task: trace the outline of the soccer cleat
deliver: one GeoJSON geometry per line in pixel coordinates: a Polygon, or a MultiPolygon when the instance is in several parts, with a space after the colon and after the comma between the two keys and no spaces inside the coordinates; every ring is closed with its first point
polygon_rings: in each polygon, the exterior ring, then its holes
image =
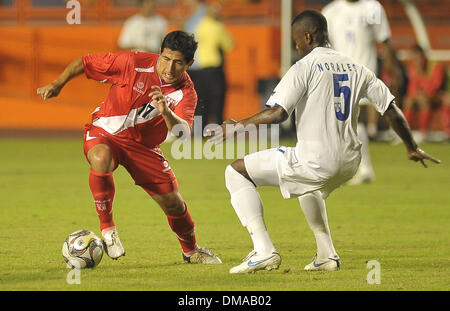
{"type": "Polygon", "coordinates": [[[104,234],[102,232],[102,240],[104,248],[109,257],[115,260],[116,260],[120,257],[125,255],[125,251],[122,245],[117,232],[116,230],[112,230],[110,231],[109,231],[104,234]]]}
{"type": "Polygon", "coordinates": [[[260,270],[267,270],[269,271],[274,269],[278,269],[281,263],[281,257],[279,253],[274,251],[270,255],[266,256],[262,256],[257,254],[257,252],[253,250],[243,260],[241,264],[230,269],[230,274],[250,273],[254,273],[260,270]]]}
{"type": "Polygon", "coordinates": [[[198,247],[199,248],[196,248],[193,254],[189,256],[182,253],[183,260],[188,263],[195,264],[220,264],[222,263],[221,259],[210,250],[211,249],[198,247]]]}
{"type": "Polygon", "coordinates": [[[314,257],[312,262],[304,267],[304,270],[311,271],[335,271],[340,269],[340,259],[337,255],[332,258],[330,257],[326,259],[321,259],[317,258],[317,253],[314,257]]]}

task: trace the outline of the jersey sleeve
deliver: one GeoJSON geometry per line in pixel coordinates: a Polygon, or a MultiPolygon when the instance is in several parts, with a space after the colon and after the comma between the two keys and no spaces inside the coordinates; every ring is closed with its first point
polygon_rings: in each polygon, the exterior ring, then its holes
{"type": "Polygon", "coordinates": [[[272,94],[266,103],[265,107],[269,108],[277,106],[281,106],[288,113],[289,117],[295,109],[298,103],[304,95],[307,89],[306,84],[307,86],[306,73],[307,71],[304,64],[300,61],[290,67],[287,73],[283,76],[281,80],[275,88],[272,94]]]}
{"type": "Polygon", "coordinates": [[[87,78],[102,82],[113,84],[120,84],[124,83],[128,68],[131,62],[131,56],[130,52],[118,52],[120,53],[97,54],[89,54],[82,56],[82,63],[84,68],[85,74],[87,78]]]}
{"type": "Polygon", "coordinates": [[[366,96],[370,101],[371,103],[382,116],[389,106],[389,105],[395,98],[391,93],[389,89],[381,80],[376,77],[375,73],[364,67],[363,66],[363,70],[367,78],[366,81],[366,96]]]}
{"type": "Polygon", "coordinates": [[[388,19],[385,11],[383,7],[380,3],[376,1],[375,3],[375,1],[370,4],[374,6],[373,10],[368,10],[374,12],[375,15],[373,17],[374,25],[373,23],[374,29],[374,33],[376,41],[380,43],[386,41],[386,40],[391,38],[391,33],[388,19]]]}
{"type": "Polygon", "coordinates": [[[197,95],[195,90],[192,86],[183,90],[183,97],[179,104],[175,106],[174,110],[173,110],[176,115],[185,120],[188,124],[191,129],[193,124],[194,118],[194,114],[197,103],[197,95]]]}

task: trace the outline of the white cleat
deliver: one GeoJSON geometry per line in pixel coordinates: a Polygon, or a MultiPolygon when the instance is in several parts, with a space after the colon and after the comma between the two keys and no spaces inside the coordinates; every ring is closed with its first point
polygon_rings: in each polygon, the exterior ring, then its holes
{"type": "Polygon", "coordinates": [[[102,239],[105,250],[109,257],[115,260],[116,260],[120,257],[125,255],[125,251],[122,245],[117,232],[114,228],[114,230],[108,231],[103,234],[103,231],[102,234],[102,239]]]}
{"type": "Polygon", "coordinates": [[[350,185],[360,185],[366,183],[371,183],[375,181],[375,173],[374,175],[373,171],[369,170],[368,171],[358,170],[358,172],[354,175],[352,179],[351,179],[345,184],[350,185]]]}
{"type": "Polygon", "coordinates": [[[338,256],[330,257],[326,259],[321,259],[317,258],[317,253],[314,257],[312,262],[304,267],[304,270],[309,271],[335,271],[340,269],[340,259],[338,256]]]}
{"type": "Polygon", "coordinates": [[[252,250],[243,260],[241,264],[230,269],[230,274],[253,273],[260,270],[267,270],[269,271],[274,269],[278,269],[281,263],[281,257],[279,253],[274,251],[270,255],[264,256],[258,255],[256,251],[252,250]]]}
{"type": "Polygon", "coordinates": [[[222,263],[221,259],[210,250],[211,249],[198,247],[194,252],[194,253],[188,256],[183,253],[182,252],[183,259],[185,262],[193,264],[220,264],[222,263]]]}

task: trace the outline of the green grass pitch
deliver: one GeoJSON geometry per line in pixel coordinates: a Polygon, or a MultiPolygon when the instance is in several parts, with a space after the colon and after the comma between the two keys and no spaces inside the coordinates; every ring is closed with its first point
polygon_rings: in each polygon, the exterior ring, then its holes
{"type": "Polygon", "coordinates": [[[283,260],[279,270],[246,275],[229,275],[228,270],[245,257],[252,247],[248,233],[241,225],[229,202],[229,195],[224,184],[224,169],[232,160],[171,160],[169,145],[163,148],[177,176],[181,194],[186,201],[196,225],[197,240],[200,245],[213,249],[223,260],[223,264],[212,266],[183,264],[179,243],[169,228],[164,214],[145,192],[135,185],[125,170],[121,167],[115,172],[116,194],[114,205],[114,214],[122,242],[126,250],[126,256],[115,262],[105,255],[99,266],[94,269],[81,270],[80,284],[67,284],[68,271],[61,254],[62,243],[68,234],[79,229],[89,229],[100,235],[98,221],[88,185],[88,165],[84,158],[81,138],[41,139],[2,139],[0,145],[0,290],[139,290],[162,291],[244,291],[388,290],[449,290],[450,269],[450,168],[450,144],[424,144],[423,149],[442,160],[440,165],[429,164],[428,170],[406,159],[404,147],[378,143],[371,144],[371,153],[377,178],[374,184],[339,188],[326,200],[330,227],[335,246],[342,259],[342,270],[334,272],[307,272],[302,269],[315,254],[315,241],[296,200],[283,200],[278,188],[260,188],[266,221],[271,237],[283,260]],[[380,262],[381,284],[368,284],[366,277],[371,270],[366,265],[371,259],[380,262]]]}

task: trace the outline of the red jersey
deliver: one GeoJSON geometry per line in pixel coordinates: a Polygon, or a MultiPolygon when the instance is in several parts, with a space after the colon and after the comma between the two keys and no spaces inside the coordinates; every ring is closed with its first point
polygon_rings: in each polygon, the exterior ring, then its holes
{"type": "Polygon", "coordinates": [[[421,90],[429,97],[433,97],[441,88],[443,84],[445,76],[445,70],[442,64],[438,63],[434,63],[429,71],[423,74],[419,73],[417,69],[414,65],[410,65],[408,68],[409,79],[407,91],[408,96],[414,97],[421,90]]]}
{"type": "Polygon", "coordinates": [[[149,147],[159,146],[166,138],[168,130],[164,119],[159,112],[153,105],[149,94],[153,91],[151,87],[155,85],[160,87],[170,109],[177,115],[186,121],[192,127],[197,98],[193,83],[186,71],[175,84],[164,84],[158,75],[156,70],[159,54],[144,52],[124,51],[126,52],[112,53],[99,55],[95,54],[89,54],[82,57],[83,66],[87,78],[112,84],[105,101],[92,114],[92,125],[99,127],[115,137],[130,139],[149,147]]]}

